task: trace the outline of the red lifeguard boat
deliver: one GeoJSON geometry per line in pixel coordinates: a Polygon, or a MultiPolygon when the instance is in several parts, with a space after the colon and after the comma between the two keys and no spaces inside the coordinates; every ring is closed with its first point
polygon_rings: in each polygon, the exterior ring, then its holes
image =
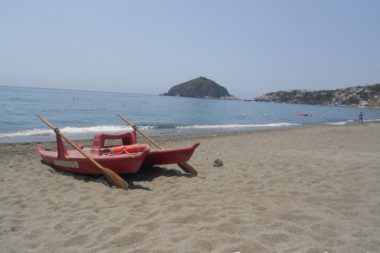
{"type": "MultiPolygon", "coordinates": [[[[179,164],[187,162],[191,157],[195,149],[201,143],[195,143],[191,146],[183,148],[151,150],[148,145],[137,143],[136,131],[113,135],[100,133],[95,135],[93,140],[93,144],[91,148],[81,148],[81,150],[101,165],[112,170],[118,174],[131,173],[135,173],[143,166],[149,166],[171,164],[179,164]],[[106,140],[120,140],[118,145],[106,145],[106,140]]],[[[76,150],[66,150],[62,138],[57,134],[57,151],[46,150],[41,147],[36,147],[42,158],[41,162],[57,170],[74,173],[89,174],[100,174],[102,173],[95,165],[76,150]]]]}

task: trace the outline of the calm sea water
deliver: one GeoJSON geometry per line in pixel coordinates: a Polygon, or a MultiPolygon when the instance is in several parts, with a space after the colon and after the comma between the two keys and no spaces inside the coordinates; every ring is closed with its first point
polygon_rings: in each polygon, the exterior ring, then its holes
{"type": "Polygon", "coordinates": [[[298,105],[236,101],[158,96],[137,94],[66,90],[0,86],[0,143],[7,143],[54,140],[54,133],[36,118],[36,114],[41,114],[68,135],[75,139],[82,138],[89,138],[96,132],[108,132],[113,133],[131,130],[115,115],[119,113],[126,116],[138,126],[153,135],[164,134],[182,134],[194,132],[215,131],[242,131],[269,128],[304,126],[315,124],[331,124],[342,125],[356,121],[360,110],[364,113],[365,121],[380,121],[380,109],[372,109],[326,106],[298,105]],[[299,113],[305,113],[312,116],[303,117],[295,116],[299,113]]]}

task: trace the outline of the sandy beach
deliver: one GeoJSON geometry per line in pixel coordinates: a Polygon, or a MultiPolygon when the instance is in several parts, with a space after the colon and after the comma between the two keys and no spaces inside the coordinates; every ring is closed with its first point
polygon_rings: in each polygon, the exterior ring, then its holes
{"type": "MultiPolygon", "coordinates": [[[[157,168],[143,169],[140,173],[126,177],[131,189],[127,191],[106,187],[101,179],[51,172],[48,167],[40,163],[40,157],[35,151],[36,144],[0,144],[0,252],[39,252],[220,252],[232,253],[261,252],[316,252],[380,252],[380,124],[368,124],[359,126],[329,126],[262,131],[248,133],[156,138],[164,147],[178,147],[201,141],[190,162],[199,172],[199,177],[192,177],[174,165],[157,168]],[[224,167],[212,167],[216,158],[223,159],[224,167]]],[[[51,142],[43,147],[55,147],[51,142]]]]}

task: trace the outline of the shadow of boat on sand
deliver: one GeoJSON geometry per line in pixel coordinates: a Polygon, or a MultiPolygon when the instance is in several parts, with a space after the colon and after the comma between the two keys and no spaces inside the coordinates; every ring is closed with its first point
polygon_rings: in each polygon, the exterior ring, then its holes
{"type": "MultiPolygon", "coordinates": [[[[157,166],[150,167],[144,166],[138,172],[131,174],[120,174],[121,177],[128,182],[130,190],[139,189],[149,191],[153,190],[147,187],[135,183],[138,182],[142,182],[146,181],[151,182],[159,177],[184,177],[191,178],[196,176],[188,173],[185,173],[175,169],[169,169],[165,167],[161,167],[157,166]]],[[[98,175],[88,174],[83,174],[73,173],[61,171],[57,171],[51,168],[48,170],[54,174],[58,174],[74,178],[81,181],[86,182],[94,182],[101,183],[107,186],[112,188],[113,186],[109,184],[106,178],[102,174],[98,175]]]]}

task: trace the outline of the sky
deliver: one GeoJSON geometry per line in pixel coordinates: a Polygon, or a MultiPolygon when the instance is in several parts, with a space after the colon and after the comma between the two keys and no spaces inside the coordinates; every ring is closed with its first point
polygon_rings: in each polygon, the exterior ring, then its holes
{"type": "Polygon", "coordinates": [[[172,86],[200,76],[206,77],[227,88],[236,97],[248,98],[272,91],[298,89],[333,89],[380,82],[380,0],[230,0],[137,0],[133,1],[113,0],[44,0],[0,0],[0,85],[60,88],[151,94],[165,93],[172,86]]]}

